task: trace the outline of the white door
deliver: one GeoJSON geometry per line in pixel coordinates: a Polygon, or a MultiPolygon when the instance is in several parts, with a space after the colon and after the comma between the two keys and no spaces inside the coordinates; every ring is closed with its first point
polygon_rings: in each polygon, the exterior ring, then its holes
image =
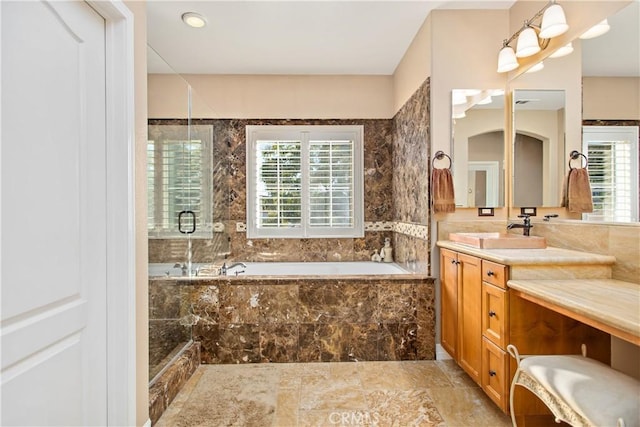
{"type": "Polygon", "coordinates": [[[2,106],[1,186],[2,206],[1,231],[1,269],[2,407],[1,424],[41,426],[60,425],[107,425],[106,221],[105,134],[105,20],[85,2],[58,2],[2,1],[1,6],[1,84],[2,106]]]}

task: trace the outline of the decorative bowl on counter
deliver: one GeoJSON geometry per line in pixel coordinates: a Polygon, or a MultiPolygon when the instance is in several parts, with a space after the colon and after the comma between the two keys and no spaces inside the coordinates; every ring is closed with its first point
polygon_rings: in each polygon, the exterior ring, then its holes
{"type": "Polygon", "coordinates": [[[478,233],[449,233],[449,239],[454,242],[464,244],[481,249],[542,249],[546,248],[546,238],[537,236],[526,236],[508,233],[490,232],[480,232],[478,233]]]}

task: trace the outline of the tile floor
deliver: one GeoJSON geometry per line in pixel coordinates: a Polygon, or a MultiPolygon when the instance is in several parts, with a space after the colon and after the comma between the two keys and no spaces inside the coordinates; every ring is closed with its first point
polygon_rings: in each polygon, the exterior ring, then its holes
{"type": "Polygon", "coordinates": [[[265,426],[284,427],[307,426],[377,426],[381,427],[430,426],[476,426],[505,427],[510,426],[510,419],[499,410],[452,360],[433,361],[279,364],[214,365],[201,365],[154,427],[176,427],[265,426]]]}

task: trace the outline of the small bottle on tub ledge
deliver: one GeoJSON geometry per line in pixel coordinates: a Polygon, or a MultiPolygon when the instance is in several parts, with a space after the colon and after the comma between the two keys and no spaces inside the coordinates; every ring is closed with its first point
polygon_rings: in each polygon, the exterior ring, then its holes
{"type": "Polygon", "coordinates": [[[391,246],[391,240],[388,236],[385,240],[384,246],[382,249],[381,247],[380,256],[383,262],[389,263],[393,262],[393,249],[391,246]]]}

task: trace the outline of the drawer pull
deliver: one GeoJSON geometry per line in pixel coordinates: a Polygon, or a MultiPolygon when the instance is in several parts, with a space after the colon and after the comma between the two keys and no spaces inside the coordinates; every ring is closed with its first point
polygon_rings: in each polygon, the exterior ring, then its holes
{"type": "Polygon", "coordinates": [[[491,377],[496,376],[496,371],[492,370],[491,371],[490,369],[489,374],[491,377]]]}
{"type": "Polygon", "coordinates": [[[488,272],[487,270],[487,276],[492,277],[490,276],[495,276],[495,273],[493,271],[489,270],[488,272]]]}
{"type": "Polygon", "coordinates": [[[491,317],[495,317],[496,315],[496,313],[494,311],[490,310],[488,314],[490,318],[491,317]]]}

